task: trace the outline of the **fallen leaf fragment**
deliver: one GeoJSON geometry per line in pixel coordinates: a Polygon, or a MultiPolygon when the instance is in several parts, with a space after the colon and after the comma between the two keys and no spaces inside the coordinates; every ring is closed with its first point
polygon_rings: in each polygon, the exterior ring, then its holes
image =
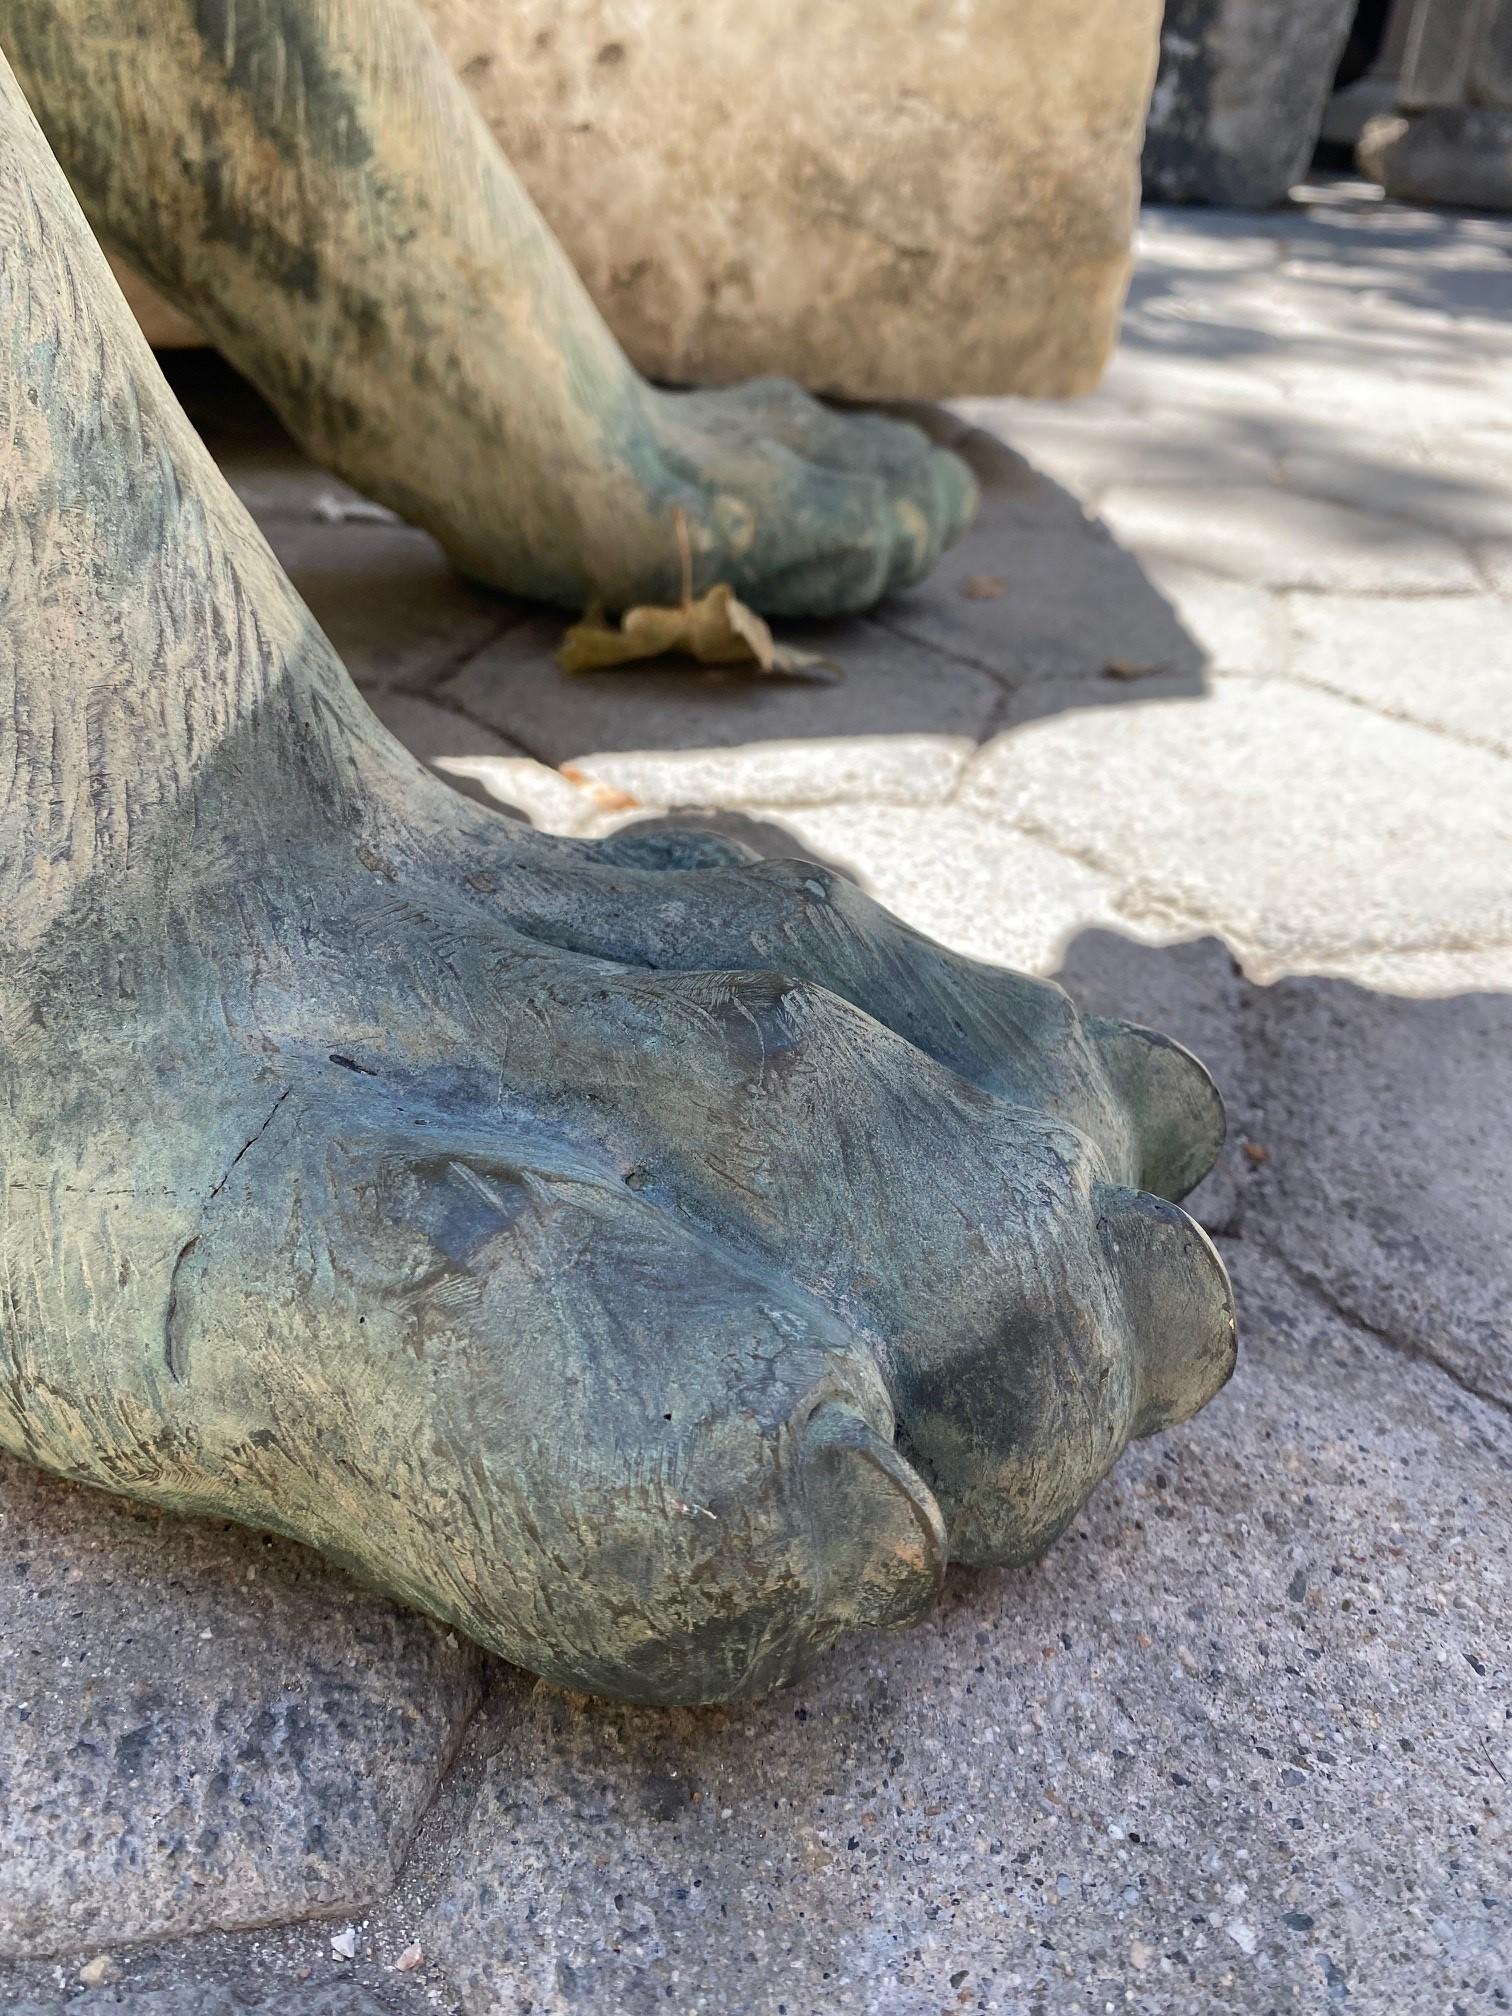
{"type": "Polygon", "coordinates": [[[1151,676],[1164,669],[1157,665],[1143,664],[1120,661],[1112,661],[1105,666],[1105,676],[1119,680],[1129,681],[1151,676]]]}
{"type": "Polygon", "coordinates": [[[720,583],[699,598],[671,607],[644,605],[628,610],[616,627],[596,607],[566,632],[556,653],[557,663],[569,673],[603,670],[669,655],[685,655],[704,665],[749,665],[765,676],[839,678],[838,669],[820,655],[777,644],[764,620],[741,603],[727,584],[720,583]]]}
{"type": "Polygon", "coordinates": [[[967,576],[962,583],[961,593],[969,600],[999,600],[1009,592],[1008,581],[1001,576],[986,574],[967,576]]]}
{"type": "Polygon", "coordinates": [[[571,784],[587,793],[599,810],[607,812],[638,809],[640,802],[631,794],[609,785],[574,763],[565,763],[559,766],[559,774],[571,784]]]}
{"type": "Polygon", "coordinates": [[[764,620],[738,600],[729,584],[719,582],[695,600],[691,591],[692,570],[686,523],[679,511],[677,529],[683,576],[682,598],[677,606],[643,605],[627,610],[616,627],[596,604],[566,632],[555,654],[558,664],[569,673],[603,670],[669,655],[685,655],[704,665],[750,665],[765,676],[839,678],[839,669],[819,655],[777,644],[764,620]]]}
{"type": "Polygon", "coordinates": [[[403,1950],[393,1963],[393,1971],[409,1972],[420,1966],[424,1958],[423,1948],[417,1943],[412,1943],[403,1950]]]}
{"type": "Polygon", "coordinates": [[[1256,1165],[1262,1165],[1270,1161],[1270,1150],[1265,1146],[1259,1143],[1248,1141],[1243,1144],[1243,1151],[1247,1159],[1256,1165]]]}

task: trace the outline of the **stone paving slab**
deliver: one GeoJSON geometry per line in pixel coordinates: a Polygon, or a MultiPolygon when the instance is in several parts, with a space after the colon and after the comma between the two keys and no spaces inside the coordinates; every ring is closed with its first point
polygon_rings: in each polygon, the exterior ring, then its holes
{"type": "Polygon", "coordinates": [[[1307,687],[1282,688],[1268,681],[1218,676],[1204,699],[1122,707],[1113,736],[1096,708],[1036,721],[987,745],[967,770],[957,803],[1074,852],[1122,885],[1125,905],[1140,891],[1223,933],[1262,978],[1284,970],[1338,968],[1355,948],[1410,948],[1441,943],[1450,932],[1479,945],[1512,941],[1512,773],[1499,757],[1393,721],[1307,687]]]}
{"type": "Polygon", "coordinates": [[[1228,412],[1220,429],[1199,402],[1160,409],[1160,427],[1151,425],[1151,404],[1122,379],[1122,359],[1115,359],[1112,378],[1095,393],[1073,403],[1052,405],[1015,399],[967,399],[951,409],[989,433],[1021,445],[1030,463],[1089,507],[1117,482],[1168,481],[1205,489],[1235,482],[1272,480],[1283,451],[1297,440],[1297,433],[1278,396],[1266,400],[1262,411],[1228,412]]]}
{"type": "Polygon", "coordinates": [[[412,692],[366,689],[366,699],[379,719],[420,761],[439,767],[459,789],[466,772],[459,770],[446,771],[446,765],[483,758],[514,761],[520,752],[508,740],[474,720],[412,692]]]}
{"type": "Polygon", "coordinates": [[[63,2003],[28,2000],[8,2005],[9,2016],[58,2016],[65,2006],[70,2016],[385,2016],[379,2004],[361,1988],[344,1984],[285,1989],[270,1997],[244,1993],[230,1985],[182,1984],[159,1990],[117,1992],[110,1989],[90,1990],[63,2003]]]}
{"type": "Polygon", "coordinates": [[[1204,1056],[1225,1098],[1231,1132],[1218,1168],[1187,1203],[1211,1230],[1241,1236],[1280,1256],[1320,1297],[1393,1348],[1437,1366],[1453,1381],[1512,1413],[1512,1246],[1507,1199],[1512,1195],[1512,994],[1482,991],[1435,999],[1406,999],[1346,981],[1290,978],[1256,987],[1217,939],[1159,948],[1134,945],[1121,933],[1092,930],[1075,939],[1059,977],[1087,1012],[1121,1012],[1166,1030],[1204,1056]]]}
{"type": "Polygon", "coordinates": [[[1462,543],[1512,537],[1512,495],[1507,473],[1512,467],[1512,430],[1495,428],[1494,421],[1467,435],[1463,430],[1446,441],[1440,432],[1423,440],[1393,443],[1389,454],[1341,453],[1336,444],[1320,447],[1316,442],[1288,447],[1280,460],[1286,484],[1305,494],[1366,511],[1387,510],[1462,543]]]}
{"type": "Polygon", "coordinates": [[[1402,1348],[1439,1364],[1454,1380],[1512,1410],[1512,999],[1505,994],[1465,994],[1446,1000],[1400,1000],[1343,982],[1284,982],[1258,995],[1251,1038],[1263,1084],[1255,1127],[1268,1159],[1258,1169],[1245,1207],[1244,1228],[1279,1252],[1325,1296],[1402,1348]]]}
{"type": "Polygon", "coordinates": [[[1208,485],[1260,482],[1407,520],[1449,538],[1494,538],[1512,504],[1511,325],[1505,312],[1511,239],[1506,219],[1461,217],[1385,204],[1366,185],[1339,183],[1312,192],[1312,202],[1259,217],[1146,213],[1120,353],[1094,397],[1063,408],[1022,401],[968,403],[971,417],[1006,434],[1024,453],[1094,506],[1113,484],[1208,485]]]}
{"type": "MultiPolygon", "coordinates": [[[[900,811],[939,807],[952,793],[977,743],[967,735],[825,735],[806,740],[763,739],[732,749],[606,751],[589,753],[571,764],[572,775],[595,780],[601,806],[618,796],[653,806],[718,804],[729,808],[796,807],[832,808],[845,802],[900,811]]],[[[869,639],[857,670],[862,678],[869,674],[873,648],[869,639]]]]}
{"type": "Polygon", "coordinates": [[[53,1479],[1,1457],[0,1486],[0,1960],[33,1957],[357,1907],[389,1886],[476,1702],[481,1656],[437,1626],[361,1589],[306,1550],[225,1523],[176,1519],[53,1479]]]}
{"type": "Polygon", "coordinates": [[[1505,756],[1512,755],[1512,608],[1500,623],[1489,621],[1484,598],[1447,597],[1362,599],[1298,595],[1287,603],[1294,644],[1288,668],[1290,675],[1333,690],[1384,713],[1451,733],[1505,756]]]}
{"type": "Polygon", "coordinates": [[[1188,676],[1191,691],[1198,688],[1202,656],[1169,603],[1097,515],[991,433],[983,430],[956,435],[952,445],[974,465],[983,497],[977,523],[943,558],[928,584],[885,605],[878,618],[893,634],[985,669],[1017,689],[1039,680],[1100,675],[1111,664],[1152,666],[1188,676]]]}
{"type": "Polygon", "coordinates": [[[884,797],[912,767],[909,738],[924,738],[919,753],[937,766],[940,737],[950,746],[983,733],[1002,699],[1001,687],[987,672],[893,637],[871,622],[784,630],[791,642],[823,648],[846,675],[839,682],[755,679],[737,671],[704,671],[683,665],[566,676],[551,657],[564,627],[559,619],[537,617],[474,657],[438,689],[447,703],[513,740],[550,766],[577,761],[598,772],[604,754],[627,752],[669,765],[683,752],[719,752],[732,791],[771,790],[771,744],[867,739],[878,762],[895,743],[904,753],[879,775],[856,778],[857,787],[877,786],[884,797]],[[743,761],[760,765],[753,780],[743,761]]]}
{"type": "MultiPolygon", "coordinates": [[[[1166,596],[1180,623],[1196,645],[1206,671],[1286,672],[1292,666],[1293,642],[1288,600],[1254,583],[1214,573],[1167,556],[1143,555],[1143,566],[1157,590],[1166,596]]],[[[1129,696],[1142,703],[1148,686],[1129,696]]]]}
{"type": "Polygon", "coordinates": [[[522,619],[515,604],[460,580],[429,536],[407,526],[358,520],[331,522],[317,515],[328,492],[307,482],[305,515],[264,520],[262,526],[280,563],[364,690],[424,692],[522,619]]]}
{"type": "Polygon", "coordinates": [[[1384,514],[1345,507],[1271,486],[1234,484],[1206,515],[1194,513],[1188,487],[1150,484],[1110,489],[1099,506],[1116,533],[1135,548],[1273,587],[1368,593],[1474,593],[1481,585],[1475,569],[1464,551],[1445,536],[1384,514]]]}

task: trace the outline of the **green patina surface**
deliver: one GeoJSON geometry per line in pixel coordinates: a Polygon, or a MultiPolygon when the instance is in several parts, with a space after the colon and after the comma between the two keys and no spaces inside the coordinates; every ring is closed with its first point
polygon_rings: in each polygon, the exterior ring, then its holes
{"type": "MultiPolygon", "coordinates": [[[[851,1628],[906,1622],[934,1599],[946,1561],[1022,1562],[1052,1540],[1131,1439],[1191,1414],[1232,1369],[1233,1304],[1213,1247],[1175,1204],[1217,1153],[1223,1112],[1206,1072],[1179,1046],[1122,1022],[1079,1018],[1060,989],[947,953],[814,863],[762,863],[705,835],[573,844],[495,819],[424,775],[375,723],[171,399],[10,76],[4,213],[18,241],[0,268],[8,567],[0,687],[17,779],[0,816],[2,1226],[0,1442],[51,1470],[179,1510],[216,1513],[304,1539],[508,1657],[570,1685],[657,1702],[723,1699],[780,1684],[851,1628]]],[[[414,181],[437,135],[388,137],[395,108],[362,98],[363,42],[338,7],[306,6],[289,47],[311,80],[302,115],[342,130],[297,157],[333,205],[305,284],[272,271],[249,233],[208,226],[203,173],[176,210],[121,139],[81,177],[97,213],[129,200],[198,314],[240,331],[272,386],[319,385],[315,439],[358,414],[338,465],[379,494],[424,499],[456,461],[465,516],[482,419],[517,415],[553,448],[533,471],[511,468],[457,556],[483,573],[479,530],[511,512],[575,580],[638,581],[634,524],[606,558],[591,534],[645,486],[646,438],[591,486],[583,458],[652,399],[637,386],[590,437],[561,390],[615,374],[583,303],[550,268],[488,280],[511,338],[487,393],[456,291],[458,247],[428,226],[449,194],[414,181]],[[402,347],[428,326],[449,331],[448,414],[389,407],[376,327],[402,347]],[[417,236],[363,273],[384,312],[341,349],[356,226],[382,237],[409,186],[417,236]],[[353,132],[382,134],[382,192],[363,191],[353,132]],[[562,553],[536,504],[586,535],[562,553]]],[[[885,423],[838,421],[782,387],[687,400],[653,454],[700,493],[771,603],[814,607],[924,563],[968,500],[944,459],[885,423]],[[727,471],[791,469],[803,494],[723,486],[727,471]],[[824,466],[773,443],[827,428],[824,466]],[[857,542],[854,491],[883,530],[857,542]]],[[[261,59],[286,7],[219,56],[205,8],[150,37],[127,5],[87,11],[115,28],[71,48],[77,103],[52,99],[41,14],[3,7],[56,146],[101,115],[93,68],[178,111],[169,83],[214,102],[217,141],[279,125],[261,59]]],[[[501,163],[476,236],[510,192],[501,163]]],[[[526,215],[512,242],[550,247],[526,215]]]]}

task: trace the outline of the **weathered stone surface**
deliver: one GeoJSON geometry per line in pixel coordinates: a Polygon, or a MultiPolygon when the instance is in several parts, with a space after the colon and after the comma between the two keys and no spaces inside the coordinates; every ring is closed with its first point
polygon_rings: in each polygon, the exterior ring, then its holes
{"type": "Polygon", "coordinates": [[[267,537],[285,570],[358,684],[368,688],[425,688],[503,633],[520,614],[507,600],[462,581],[427,534],[403,525],[334,521],[320,513],[331,488],[321,480],[312,490],[309,514],[303,522],[280,517],[265,525],[267,537]]]}
{"type": "Polygon", "coordinates": [[[986,431],[976,430],[951,442],[972,463],[981,486],[982,502],[977,522],[941,560],[927,587],[884,604],[879,620],[910,641],[978,665],[1016,688],[1043,679],[1102,673],[1110,664],[1159,669],[1179,676],[1195,691],[1202,652],[1139,562],[1079,500],[986,431]]]}
{"type": "Polygon", "coordinates": [[[6,1617],[0,1648],[0,1958],[34,1956],[357,1907],[387,1886],[474,1704],[480,1657],[430,1622],[364,1592],[307,1551],[221,1523],[177,1520],[50,1479],[0,1457],[0,1580],[6,1617]]]}
{"type": "Polygon", "coordinates": [[[1187,1204],[1212,1231],[1238,1230],[1273,1249],[1320,1294],[1401,1351],[1440,1366],[1461,1385],[1512,1409],[1512,1245],[1507,1236],[1512,1156],[1502,1118],[1512,1107],[1512,999],[1483,988],[1442,999],[1409,999],[1337,979],[1289,978],[1261,987],[1243,978],[1226,947],[1214,939],[1159,949],[1134,945],[1115,932],[1079,934],[1058,977],[1088,1013],[1120,1012],[1166,1030],[1203,1056],[1225,1096],[1230,1132],[1223,1158],[1187,1204]]]}
{"type": "Polygon", "coordinates": [[[945,2006],[997,2008],[1004,2016],[1125,1999],[1155,2016],[1297,2008],[1448,2009],[1465,1979],[1505,1990],[1509,1911],[1502,1775],[1512,1768],[1500,1698],[1511,1617],[1502,1565],[1511,1533],[1505,1485],[1512,1435],[1505,1418],[1321,1310],[1275,1267],[1231,1244],[1248,1346],[1230,1390],[1194,1424],[1136,1448],[1038,1570],[960,1577],[927,1627],[837,1655],[798,1689],[736,1712],[654,1715],[597,1707],[521,1682],[503,1698],[460,1865],[427,1933],[475,2016],[517,2006],[584,2016],[686,2006],[721,2016],[828,2010],[839,2016],[935,2016],[945,2006]]]}
{"type": "Polygon", "coordinates": [[[1100,711],[1068,712],[995,739],[970,764],[957,801],[1033,833],[1043,833],[1116,878],[1126,906],[1149,901],[1222,933],[1259,975],[1336,964],[1354,952],[1441,944],[1497,944],[1512,935],[1512,892],[1505,869],[1512,845],[1512,799],[1503,758],[1365,711],[1330,695],[1284,682],[1217,676],[1204,699],[1121,708],[1118,735],[1107,734],[1100,711]]]}
{"type": "Polygon", "coordinates": [[[1273,486],[1229,486],[1211,496],[1207,511],[1194,515],[1186,489],[1154,483],[1116,488],[1102,499],[1101,509],[1116,535],[1141,554],[1172,559],[1280,588],[1358,593],[1469,592],[1479,584],[1464,552],[1446,535],[1380,511],[1355,510],[1273,486]]]}
{"type": "Polygon", "coordinates": [[[1425,597],[1386,600],[1298,595],[1287,605],[1296,641],[1292,674],[1391,713],[1512,755],[1512,616],[1492,597],[1425,597]]]}
{"type": "Polygon", "coordinates": [[[1405,1350],[1440,1364],[1459,1382],[1512,1408],[1512,1240],[1509,1236],[1512,1161],[1505,1116],[1512,1111],[1512,999],[1486,992],[1442,1000],[1400,1000],[1343,982],[1287,980],[1257,996],[1255,1045],[1261,1077],[1256,1133],[1269,1154],[1248,1191],[1244,1221],[1331,1298],[1405,1350]]]}
{"type": "Polygon", "coordinates": [[[1146,195],[1160,200],[1256,207],[1280,202],[1306,169],[1320,130],[1335,71],[1354,15],[1354,0],[1168,0],[1162,27],[1159,71],[1151,102],[1143,162],[1146,195]]]}
{"type": "Polygon", "coordinates": [[[1094,384],[1111,348],[1127,276],[1143,116],[1153,73],[1160,0],[960,0],[948,8],[923,0],[879,11],[857,0],[795,16],[785,0],[706,0],[698,7],[649,10],[625,0],[425,0],[440,42],[621,341],[650,376],[678,382],[716,382],[774,371],[849,397],[941,396],[971,391],[1070,395],[1094,384]]]}
{"type": "Polygon", "coordinates": [[[921,808],[871,803],[756,807],[752,817],[766,828],[761,852],[806,855],[843,871],[905,921],[973,957],[1037,973],[1051,973],[1070,934],[1094,921],[1115,922],[1112,880],[1025,835],[1003,832],[976,814],[949,806],[921,808]]]}
{"type": "Polygon", "coordinates": [[[985,670],[940,657],[869,622],[784,628],[784,637],[825,650],[846,675],[834,684],[762,679],[736,669],[704,671],[684,661],[591,674],[565,675],[553,660],[561,623],[542,618],[509,631],[440,686],[441,697],[553,765],[572,763],[605,778],[610,755],[625,759],[615,776],[630,778],[629,758],[645,762],[636,779],[653,796],[674,792],[686,802],[702,796],[709,752],[719,752],[742,802],[772,797],[774,772],[798,773],[771,749],[775,743],[834,745],[837,780],[848,777],[863,795],[876,795],[876,758],[849,757],[841,745],[859,737],[925,740],[947,764],[959,742],[980,739],[1002,699],[1001,687],[985,670]]]}
{"type": "Polygon", "coordinates": [[[1234,1232],[1255,1166],[1245,1151],[1251,1139],[1257,1065],[1248,1036],[1248,1015],[1257,993],[1222,940],[1211,937],[1156,948],[1134,942],[1120,929],[1083,929],[1066,948],[1063,962],[1054,975],[1086,1014],[1119,1014],[1169,1034],[1202,1058],[1223,1096],[1228,1124],[1224,1149],[1211,1172],[1183,1204],[1214,1235],[1234,1232]]]}
{"type": "Polygon", "coordinates": [[[1402,201],[1494,210],[1512,210],[1512,108],[1476,105],[1428,109],[1405,116],[1389,112],[1367,122],[1357,150],[1363,171],[1382,184],[1389,195],[1402,201]]]}
{"type": "Polygon", "coordinates": [[[1448,109],[1467,104],[1512,107],[1512,8],[1501,0],[1413,0],[1402,8],[1407,17],[1403,38],[1399,102],[1406,110],[1448,109]]]}
{"type": "Polygon", "coordinates": [[[97,1989],[52,2001],[27,2000],[9,2005],[9,2016],[386,2016],[380,2004],[362,1988],[349,1984],[300,1986],[264,1992],[221,1985],[185,1984],[159,1989],[97,1989]]]}

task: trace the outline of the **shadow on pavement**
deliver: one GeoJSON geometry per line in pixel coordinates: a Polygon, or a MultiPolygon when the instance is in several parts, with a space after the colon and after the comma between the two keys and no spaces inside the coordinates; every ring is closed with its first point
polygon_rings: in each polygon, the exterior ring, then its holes
{"type": "Polygon", "coordinates": [[[631,750],[725,749],[753,743],[930,734],[982,741],[1005,725],[1064,710],[1191,696],[1203,690],[1206,657],[1169,600],[1134,556],[1066,490],[995,436],[931,407],[906,412],[969,460],[983,489],[979,520],[919,588],[894,596],[866,619],[780,625],[783,640],[825,654],[845,675],[837,684],[765,679],[678,662],[568,677],[551,657],[568,618],[461,584],[426,535],[380,520],[343,485],[305,462],[254,392],[214,355],[188,352],[164,359],[174,389],[360,686],[423,691],[552,766],[589,755],[631,750]]]}

